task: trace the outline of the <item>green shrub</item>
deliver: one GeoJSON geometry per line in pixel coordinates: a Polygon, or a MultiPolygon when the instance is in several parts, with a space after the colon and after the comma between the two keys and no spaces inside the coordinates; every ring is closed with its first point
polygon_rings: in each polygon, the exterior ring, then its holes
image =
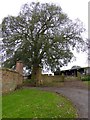
{"type": "Polygon", "coordinates": [[[90,81],[90,75],[86,75],[80,78],[82,79],[80,80],[85,81],[90,81]]]}

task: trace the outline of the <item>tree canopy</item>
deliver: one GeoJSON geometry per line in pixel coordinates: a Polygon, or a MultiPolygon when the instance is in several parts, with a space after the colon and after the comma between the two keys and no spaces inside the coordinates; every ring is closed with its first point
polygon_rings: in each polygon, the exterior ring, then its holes
{"type": "Polygon", "coordinates": [[[3,44],[3,48],[7,55],[6,61],[4,63],[5,66],[11,67],[16,64],[14,63],[18,60],[22,60],[27,68],[33,70],[34,68],[39,66],[42,67],[45,65],[50,66],[51,70],[55,70],[54,69],[62,66],[67,64],[71,59],[73,56],[73,54],[71,50],[72,49],[76,48],[77,50],[81,50],[83,43],[84,45],[84,41],[81,34],[84,32],[84,28],[79,20],[77,20],[74,22],[71,20],[69,18],[62,10],[61,7],[54,4],[50,4],[46,3],[44,4],[36,3],[32,2],[31,4],[24,4],[21,9],[21,10],[18,15],[19,16],[8,16],[3,19],[2,24],[2,30],[3,44]]]}

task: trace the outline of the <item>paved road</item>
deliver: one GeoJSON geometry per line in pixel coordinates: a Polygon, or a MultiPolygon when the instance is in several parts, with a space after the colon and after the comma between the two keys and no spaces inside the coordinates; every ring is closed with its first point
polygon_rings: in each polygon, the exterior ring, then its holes
{"type": "Polygon", "coordinates": [[[52,91],[59,93],[65,96],[71,100],[76,107],[78,111],[79,117],[80,118],[88,118],[88,90],[87,89],[73,88],[66,87],[60,88],[45,87],[41,88],[39,88],[37,89],[52,91]]]}

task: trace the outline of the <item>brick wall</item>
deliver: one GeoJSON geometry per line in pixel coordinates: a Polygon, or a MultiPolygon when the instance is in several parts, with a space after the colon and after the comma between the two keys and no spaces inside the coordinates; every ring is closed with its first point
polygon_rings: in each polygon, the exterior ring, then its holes
{"type": "Polygon", "coordinates": [[[59,82],[63,80],[62,75],[55,75],[53,76],[45,74],[41,74],[41,69],[39,67],[37,75],[38,84],[50,83],[51,82],[58,81],[59,82]]]}
{"type": "Polygon", "coordinates": [[[22,84],[23,80],[23,76],[19,73],[15,71],[7,69],[0,69],[0,71],[2,79],[2,93],[5,93],[15,90],[15,89],[17,86],[22,84]]]}
{"type": "Polygon", "coordinates": [[[55,81],[62,81],[62,79],[61,75],[47,76],[49,75],[41,75],[41,79],[44,81],[50,82],[55,81]]]}

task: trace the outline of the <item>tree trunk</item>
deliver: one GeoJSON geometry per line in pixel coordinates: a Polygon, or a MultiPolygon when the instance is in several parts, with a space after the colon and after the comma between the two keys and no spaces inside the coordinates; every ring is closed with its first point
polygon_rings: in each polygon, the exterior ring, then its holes
{"type": "Polygon", "coordinates": [[[34,65],[33,67],[31,81],[32,79],[32,83],[34,86],[38,86],[38,80],[39,82],[38,78],[39,70],[39,66],[38,65],[34,65]]]}

